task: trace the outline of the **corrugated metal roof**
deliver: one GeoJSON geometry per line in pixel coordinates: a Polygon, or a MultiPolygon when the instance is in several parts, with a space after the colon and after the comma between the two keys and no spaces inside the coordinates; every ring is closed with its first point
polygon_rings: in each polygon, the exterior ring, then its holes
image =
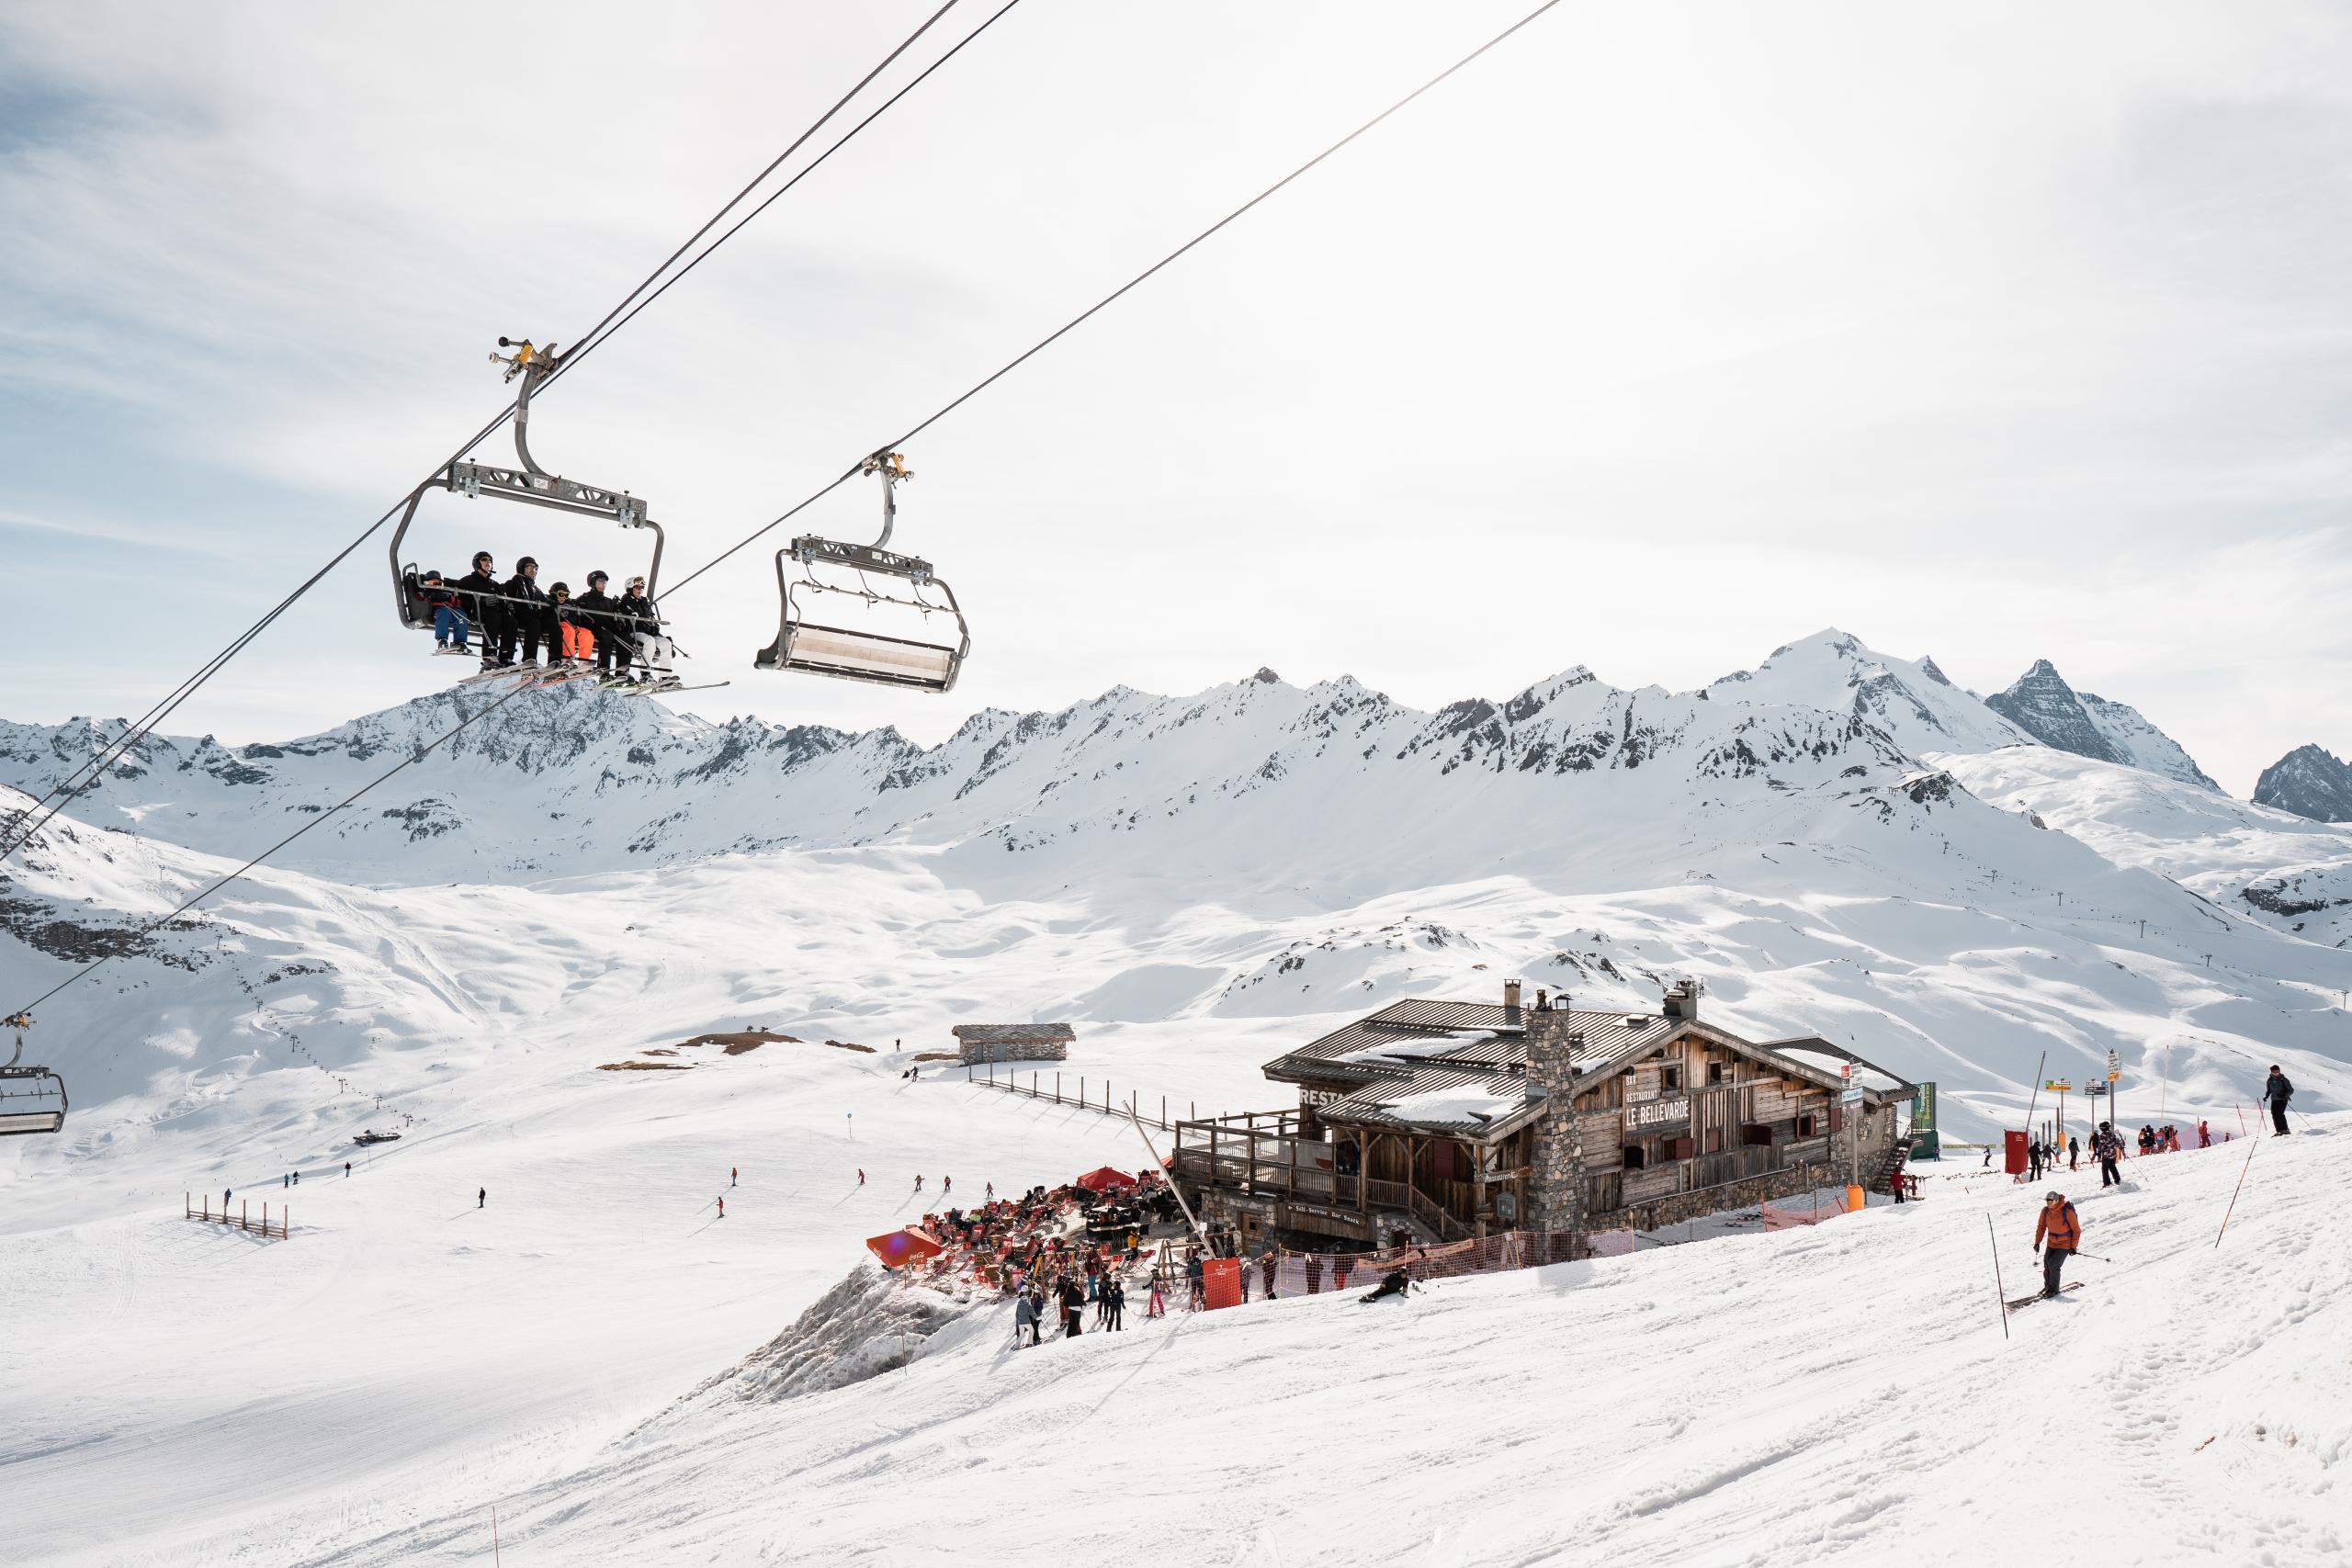
{"type": "Polygon", "coordinates": [[[952,1027],[951,1033],[959,1040],[976,1043],[1069,1043],[1075,1041],[1074,1029],[1067,1022],[1002,1025],[978,1024],[961,1024],[952,1027]]]}
{"type": "MultiPolygon", "coordinates": [[[[1519,1023],[1505,1024],[1505,1010],[1498,1005],[1410,999],[1357,1020],[1265,1065],[1267,1076],[1281,1080],[1311,1079],[1359,1086],[1343,1103],[1392,1100],[1422,1071],[1493,1075],[1525,1069],[1526,1037],[1519,1023]]],[[[1747,1041],[1711,1022],[1613,1012],[1565,1010],[1543,1016],[1583,1036],[1583,1048],[1574,1060],[1577,1077],[1614,1073],[1691,1029],[1763,1061],[1778,1063],[1794,1076],[1835,1082],[1837,1067],[1815,1053],[1825,1050],[1871,1070],[1865,1088],[1873,1100],[1911,1092],[1908,1082],[1816,1037],[1762,1043],[1747,1041]]]]}
{"type": "Polygon", "coordinates": [[[1483,1140],[1499,1136],[1530,1121],[1541,1107],[1527,1100],[1525,1080],[1515,1074],[1430,1067],[1419,1068],[1317,1109],[1318,1119],[1340,1124],[1383,1127],[1483,1140]]]}
{"type": "Polygon", "coordinates": [[[1520,1028],[1520,1020],[1500,1005],[1408,998],[1369,1016],[1362,1022],[1385,1028],[1449,1032],[1458,1030],[1500,1030],[1520,1028]]]}

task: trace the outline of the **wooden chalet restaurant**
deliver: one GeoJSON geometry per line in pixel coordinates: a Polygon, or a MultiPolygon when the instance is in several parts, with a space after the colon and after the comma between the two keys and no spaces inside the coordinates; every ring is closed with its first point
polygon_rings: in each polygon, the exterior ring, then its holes
{"type": "Polygon", "coordinates": [[[1513,1230],[1571,1232],[1655,1228],[1828,1185],[1880,1186],[1902,1159],[1897,1112],[1909,1111],[1914,1085],[1817,1036],[1753,1043],[1699,1018],[1700,985],[1686,980],[1670,987],[1655,1015],[1577,1011],[1539,991],[1529,1008],[1513,980],[1499,1004],[1408,999],[1357,1021],[1265,1065],[1268,1078],[1298,1086],[1297,1108],[1180,1122],[1170,1171],[1187,1195],[1245,1238],[1324,1251],[1388,1245],[1402,1232],[1437,1243],[1513,1230]]]}

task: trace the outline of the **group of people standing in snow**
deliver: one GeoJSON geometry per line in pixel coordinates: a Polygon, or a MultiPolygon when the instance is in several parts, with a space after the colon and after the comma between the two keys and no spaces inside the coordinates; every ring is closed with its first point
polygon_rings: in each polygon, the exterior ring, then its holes
{"type": "Polygon", "coordinates": [[[631,577],[618,596],[608,592],[609,575],[600,570],[588,573],[585,591],[575,597],[568,583],[559,581],[542,590],[537,559],[524,556],[512,575],[501,581],[491,551],[475,554],[469,574],[448,582],[438,570],[424,572],[418,585],[432,611],[436,654],[464,655],[478,638],[483,671],[538,668],[544,646],[548,668],[594,669],[601,680],[632,683],[647,679],[668,662],[668,648],[644,577],[631,577]]]}

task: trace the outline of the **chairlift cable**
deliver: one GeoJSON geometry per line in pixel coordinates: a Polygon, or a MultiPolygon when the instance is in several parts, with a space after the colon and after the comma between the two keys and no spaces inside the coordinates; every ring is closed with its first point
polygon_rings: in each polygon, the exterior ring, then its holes
{"type": "MultiPolygon", "coordinates": [[[[874,449],[878,454],[895,452],[1080,325],[1360,138],[1557,6],[1563,0],[1543,0],[1543,3],[1372,117],[978,382],[893,441],[874,449]]],[[[781,525],[867,469],[868,458],[862,457],[856,465],[672,585],[664,596],[672,596],[714,567],[781,525]]]]}
{"type": "MultiPolygon", "coordinates": [[[[671,278],[653,286],[673,265],[961,1],[946,0],[631,290],[566,353],[541,383],[547,386],[627,324],[635,315],[831,155],[855,136],[1017,3],[1012,0],[843,135],[817,160],[722,234],[671,278]]],[[[322,567],[114,739],[26,810],[27,825],[0,852],[2,861],[18,850],[126,753],[337,566],[401,511],[408,498],[405,494],[322,567]]],[[[521,399],[519,395],[420,482],[424,485],[465,457],[514,416],[521,399]]]]}
{"type": "Polygon", "coordinates": [[[268,860],[273,855],[350,806],[465,729],[493,714],[525,692],[533,689],[533,682],[523,681],[512,690],[410,753],[406,758],[225,875],[214,881],[167,913],[141,927],[116,950],[91,962],[17,1011],[17,1016],[28,1015],[39,1007],[210,896],[268,860]]]}

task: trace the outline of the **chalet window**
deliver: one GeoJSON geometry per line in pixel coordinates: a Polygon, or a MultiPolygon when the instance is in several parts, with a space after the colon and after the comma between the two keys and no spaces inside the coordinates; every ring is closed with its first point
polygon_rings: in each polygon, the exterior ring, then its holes
{"type": "Polygon", "coordinates": [[[1710,1128],[1705,1131],[1704,1137],[1705,1152],[1712,1155],[1722,1152],[1723,1132],[1721,1128],[1710,1128]]]}
{"type": "Polygon", "coordinates": [[[1815,1113],[1804,1113],[1797,1117],[1796,1135],[1800,1139],[1808,1139],[1816,1135],[1818,1118],[1815,1113]]]}
{"type": "Polygon", "coordinates": [[[1712,1061],[1707,1066],[1707,1082],[1711,1085],[1721,1084],[1724,1078],[1724,1064],[1719,1061],[1712,1061]]]}
{"type": "Polygon", "coordinates": [[[1680,1136],[1666,1140],[1668,1157],[1676,1160],[1686,1160],[1692,1157],[1694,1153],[1693,1141],[1690,1136],[1680,1136]]]}
{"type": "Polygon", "coordinates": [[[1631,1169],[1645,1168],[1647,1163],[1645,1146],[1639,1144],[1628,1144],[1622,1146],[1622,1163],[1624,1168],[1631,1169]]]}
{"type": "Polygon", "coordinates": [[[1668,1065],[1661,1069],[1661,1092],[1677,1092],[1682,1088],[1682,1068],[1677,1065],[1668,1065]]]}
{"type": "Polygon", "coordinates": [[[1843,1105],[1834,1104],[1828,1110],[1829,1131],[1834,1134],[1842,1130],[1843,1115],[1843,1105]]]}
{"type": "Polygon", "coordinates": [[[1771,1126],[1765,1123],[1743,1123],[1740,1128],[1740,1142],[1743,1146],[1770,1146],[1773,1141],[1771,1126]]]}

